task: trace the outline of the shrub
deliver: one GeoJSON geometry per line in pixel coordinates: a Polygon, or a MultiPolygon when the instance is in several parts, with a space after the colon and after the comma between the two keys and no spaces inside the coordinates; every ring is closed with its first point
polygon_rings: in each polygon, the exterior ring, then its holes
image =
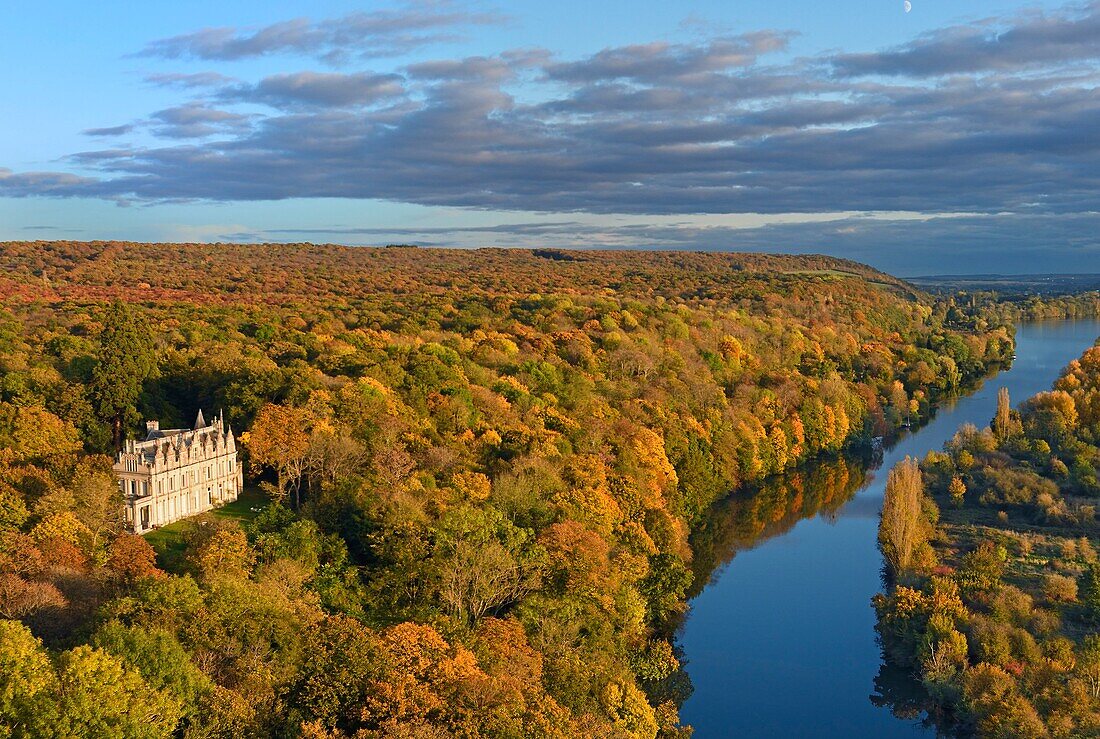
{"type": "Polygon", "coordinates": [[[1010,627],[987,618],[976,617],[970,625],[968,636],[970,648],[975,661],[987,663],[991,665],[1004,665],[1012,660],[1013,653],[1010,635],[1010,627]]]}
{"type": "Polygon", "coordinates": [[[1069,603],[1077,601],[1078,583],[1074,578],[1057,574],[1049,574],[1044,577],[1042,589],[1043,595],[1047,600],[1053,603],[1069,603]]]}
{"type": "Polygon", "coordinates": [[[1092,545],[1090,539],[1086,537],[1081,537],[1077,542],[1076,548],[1079,556],[1087,563],[1093,563],[1097,561],[1097,553],[1095,549],[1092,545]]]}
{"type": "Polygon", "coordinates": [[[992,613],[997,620],[1018,625],[1024,625],[1030,618],[1033,611],[1033,602],[1032,597],[1015,586],[1007,585],[995,594],[991,604],[992,613]]]}
{"type": "Polygon", "coordinates": [[[1041,636],[1051,635],[1059,631],[1061,627],[1061,619],[1057,612],[1044,609],[1036,609],[1033,613],[1028,626],[1029,630],[1034,634],[1041,636]]]}

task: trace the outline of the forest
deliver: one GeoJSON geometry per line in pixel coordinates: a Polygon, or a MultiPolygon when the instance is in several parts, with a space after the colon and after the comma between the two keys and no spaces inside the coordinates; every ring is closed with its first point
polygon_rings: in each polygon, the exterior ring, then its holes
{"type": "Polygon", "coordinates": [[[921,700],[901,701],[894,709],[911,714],[927,710],[933,722],[962,736],[1042,738],[1099,736],[1100,730],[1100,561],[1097,554],[1100,445],[1100,347],[1098,343],[1068,365],[1052,389],[1023,400],[1017,409],[1002,387],[995,415],[985,429],[965,424],[941,452],[931,452],[921,461],[908,459],[890,472],[878,538],[886,560],[890,587],[875,599],[879,633],[890,660],[917,673],[925,693],[921,700]]]}
{"type": "MultiPolygon", "coordinates": [[[[814,480],[769,484],[769,476],[885,438],[1012,357],[1014,313],[991,301],[934,297],[863,265],[822,256],[530,250],[462,250],[275,245],[25,242],[0,244],[0,736],[237,737],[687,737],[677,708],[691,690],[673,636],[699,574],[733,544],[704,534],[712,511],[744,522],[737,537],[783,527],[799,509],[839,506],[859,479],[839,458],[814,480]],[[249,505],[140,536],[123,533],[120,495],[110,470],[115,447],[155,418],[165,427],[187,425],[199,410],[222,413],[242,441],[249,505]],[[768,493],[749,502],[736,494],[752,485],[768,493]]],[[[1021,510],[1062,525],[1087,525],[1089,446],[1097,437],[1096,373],[1018,415],[1009,414],[1004,438],[975,430],[928,470],[930,490],[959,478],[966,507],[975,496],[1013,517],[1021,510]],[[1056,485],[1009,462],[1019,457],[1062,477],[1056,485]],[[1016,501],[1015,481],[1026,476],[1033,498],[1016,501]],[[1082,405],[1068,427],[1065,396],[1082,405]]],[[[919,578],[939,567],[927,533],[897,570],[919,578]]],[[[1060,577],[1069,578],[1091,550],[1077,544],[1060,577]]]]}

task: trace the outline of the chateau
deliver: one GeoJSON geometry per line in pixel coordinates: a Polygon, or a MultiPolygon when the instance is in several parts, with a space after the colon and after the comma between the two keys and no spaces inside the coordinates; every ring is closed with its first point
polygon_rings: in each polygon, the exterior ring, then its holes
{"type": "Polygon", "coordinates": [[[221,416],[207,424],[200,409],[193,429],[159,429],[159,421],[147,421],[147,437],[141,441],[127,440],[114,465],[124,499],[127,525],[136,533],[142,533],[178,520],[210,510],[226,502],[236,500],[243,484],[243,476],[238,462],[234,435],[221,416]]]}

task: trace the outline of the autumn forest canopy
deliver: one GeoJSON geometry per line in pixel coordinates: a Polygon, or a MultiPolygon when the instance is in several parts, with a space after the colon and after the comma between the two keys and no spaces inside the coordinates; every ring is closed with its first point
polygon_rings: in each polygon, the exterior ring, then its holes
{"type": "MultiPolygon", "coordinates": [[[[927,418],[936,402],[970,385],[1011,357],[1016,317],[1095,312],[1095,299],[1002,304],[985,297],[935,297],[861,264],[823,256],[527,250],[370,249],[315,245],[145,244],[105,242],[31,242],[0,244],[0,721],[0,736],[358,737],[685,737],[677,708],[691,691],[673,635],[700,576],[690,536],[712,516],[745,516],[742,504],[721,503],[728,494],[814,459],[834,457],[927,418]],[[144,436],[143,419],[160,419],[163,427],[187,426],[199,411],[220,412],[241,438],[248,490],[236,506],[139,537],[124,532],[110,457],[122,439],[144,436]]],[[[1065,522],[1079,510],[1007,461],[1019,456],[1052,466],[1082,492],[1097,484],[1078,464],[1058,397],[1009,420],[1014,432],[983,443],[963,437],[936,469],[937,486],[961,478],[965,494],[1065,522]],[[1035,490],[1026,500],[1011,499],[1015,474],[1035,490]]],[[[789,489],[775,488],[767,515],[750,516],[746,531],[780,527],[792,508],[789,489]]],[[[857,483],[858,474],[838,462],[815,473],[839,491],[857,483]]],[[[903,565],[932,566],[922,538],[903,565]]],[[[707,561],[726,544],[718,540],[700,554],[707,561]]]]}

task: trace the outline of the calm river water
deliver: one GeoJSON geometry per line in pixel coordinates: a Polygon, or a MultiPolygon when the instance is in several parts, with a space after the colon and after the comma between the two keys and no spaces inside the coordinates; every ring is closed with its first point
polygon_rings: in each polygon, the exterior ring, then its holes
{"type": "Polygon", "coordinates": [[[877,520],[887,470],[906,456],[923,457],[927,451],[941,448],[963,422],[986,426],[994,413],[998,388],[1008,387],[1014,405],[1051,385],[1062,368],[1100,337],[1100,320],[1082,320],[1023,324],[1017,330],[1017,358],[1010,369],[986,381],[980,389],[941,407],[932,422],[904,437],[886,451],[880,469],[870,471],[867,464],[834,459],[770,482],[753,495],[733,496],[715,509],[713,517],[697,536],[697,568],[709,582],[694,599],[680,638],[695,691],[682,707],[682,719],[696,728],[695,737],[899,737],[934,736],[934,730],[922,727],[918,716],[899,718],[892,709],[902,680],[881,669],[881,652],[875,641],[872,596],[881,590],[881,557],[876,547],[877,520]]]}

